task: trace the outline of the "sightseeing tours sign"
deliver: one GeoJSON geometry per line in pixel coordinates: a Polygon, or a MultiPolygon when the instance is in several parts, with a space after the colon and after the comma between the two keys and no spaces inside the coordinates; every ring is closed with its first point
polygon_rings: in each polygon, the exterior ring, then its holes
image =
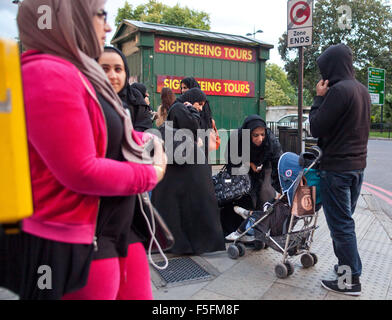
{"type": "MultiPolygon", "coordinates": [[[[217,79],[195,78],[199,84],[202,90],[206,95],[215,96],[225,96],[248,97],[255,97],[255,86],[254,82],[247,81],[227,80],[217,79]]],[[[181,81],[184,77],[171,76],[163,75],[157,75],[157,92],[160,93],[164,87],[170,88],[173,92],[178,94],[181,93],[181,81]]]]}
{"type": "Polygon", "coordinates": [[[155,37],[155,52],[158,53],[172,54],[189,56],[207,58],[246,62],[256,62],[256,49],[250,48],[244,48],[233,46],[221,45],[204,42],[197,42],[171,38],[155,37]]]}

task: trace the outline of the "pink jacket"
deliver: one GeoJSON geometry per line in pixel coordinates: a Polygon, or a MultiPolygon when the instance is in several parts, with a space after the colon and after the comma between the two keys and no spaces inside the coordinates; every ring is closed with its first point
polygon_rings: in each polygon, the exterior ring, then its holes
{"type": "MultiPolygon", "coordinates": [[[[150,165],[143,165],[127,162],[121,162],[105,159],[107,140],[106,126],[102,109],[89,94],[81,81],[78,69],[72,64],[58,57],[33,51],[28,51],[22,55],[22,70],[28,139],[34,210],[33,216],[24,220],[22,226],[24,231],[33,235],[52,240],[69,243],[92,244],[94,236],[100,196],[127,196],[151,190],[155,187],[157,180],[154,168],[150,165]]],[[[93,88],[88,80],[84,78],[94,93],[93,88]]],[[[134,136],[140,144],[136,131],[134,136]]]]}

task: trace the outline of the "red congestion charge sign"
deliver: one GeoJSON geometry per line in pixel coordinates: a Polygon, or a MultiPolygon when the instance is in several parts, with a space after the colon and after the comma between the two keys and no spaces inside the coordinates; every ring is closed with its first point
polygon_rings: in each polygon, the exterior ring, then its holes
{"type": "Polygon", "coordinates": [[[311,15],[311,8],[310,8],[308,3],[303,1],[300,1],[295,3],[292,7],[290,11],[290,20],[291,20],[293,24],[300,26],[304,25],[309,19],[311,15]]]}
{"type": "Polygon", "coordinates": [[[205,42],[199,42],[187,41],[179,39],[156,37],[155,40],[155,53],[161,53],[172,54],[208,58],[229,60],[245,62],[256,62],[256,50],[251,48],[245,48],[230,46],[213,44],[205,42]]]}
{"type": "Polygon", "coordinates": [[[289,0],[288,2],[287,19],[288,17],[287,25],[288,43],[288,47],[299,47],[308,46],[312,45],[313,25],[313,0],[289,0]]]}
{"type": "MultiPolygon", "coordinates": [[[[254,82],[243,81],[227,80],[213,79],[199,78],[195,78],[201,86],[201,90],[207,95],[214,96],[226,96],[249,97],[255,97],[255,87],[254,82]]],[[[181,93],[180,85],[181,81],[184,77],[157,75],[157,92],[160,93],[165,86],[173,90],[173,92],[177,94],[181,93]]]]}

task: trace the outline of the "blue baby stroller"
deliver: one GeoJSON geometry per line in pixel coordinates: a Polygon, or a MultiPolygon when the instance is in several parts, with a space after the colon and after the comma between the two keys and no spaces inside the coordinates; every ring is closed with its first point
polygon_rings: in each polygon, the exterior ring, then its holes
{"type": "Polygon", "coordinates": [[[278,278],[285,278],[294,273],[294,265],[289,261],[289,257],[301,255],[301,263],[305,269],[313,266],[317,263],[318,259],[316,255],[310,251],[314,233],[317,228],[318,211],[321,207],[321,203],[319,195],[319,171],[316,169],[322,154],[321,150],[317,147],[312,147],[312,152],[302,153],[299,157],[297,154],[289,152],[282,155],[278,164],[279,177],[282,194],[276,201],[263,212],[258,211],[251,215],[253,223],[249,224],[246,229],[227,249],[230,258],[235,259],[245,254],[246,250],[245,244],[240,239],[253,229],[255,237],[254,248],[259,249],[263,249],[269,247],[278,252],[282,253],[283,257],[282,262],[275,266],[275,273],[278,278]],[[316,199],[312,200],[316,202],[315,210],[310,214],[298,216],[292,211],[293,200],[300,184],[305,175],[308,186],[316,186],[316,199]],[[295,229],[296,224],[301,227],[295,229]]]}

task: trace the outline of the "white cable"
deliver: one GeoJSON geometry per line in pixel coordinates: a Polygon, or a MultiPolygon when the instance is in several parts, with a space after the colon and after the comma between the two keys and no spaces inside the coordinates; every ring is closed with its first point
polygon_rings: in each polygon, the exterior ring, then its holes
{"type": "Polygon", "coordinates": [[[164,253],[158,241],[155,236],[156,228],[155,224],[155,220],[153,212],[153,208],[151,202],[147,193],[143,193],[138,195],[141,210],[144,217],[146,221],[149,231],[151,235],[151,238],[148,251],[148,257],[151,264],[156,268],[160,270],[165,270],[168,266],[169,262],[168,259],[164,253]],[[157,246],[159,252],[162,258],[163,256],[165,263],[166,264],[162,267],[158,266],[153,260],[152,257],[152,253],[151,253],[153,242],[155,242],[157,246]],[[146,213],[145,213],[143,205],[143,201],[147,204],[150,210],[152,222],[152,227],[151,225],[148,218],[146,213]]]}

